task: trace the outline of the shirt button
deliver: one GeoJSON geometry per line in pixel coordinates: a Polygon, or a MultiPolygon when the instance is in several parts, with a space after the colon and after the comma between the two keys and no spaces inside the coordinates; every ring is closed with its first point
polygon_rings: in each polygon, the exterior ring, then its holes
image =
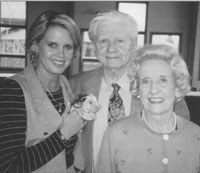
{"type": "Polygon", "coordinates": [[[163,134],[163,139],[166,140],[170,139],[169,138],[169,135],[165,134],[164,136],[163,134]]]}
{"type": "Polygon", "coordinates": [[[165,164],[168,164],[168,159],[167,158],[163,158],[162,162],[165,164]]]}
{"type": "Polygon", "coordinates": [[[43,134],[44,136],[48,135],[48,132],[44,132],[43,134]]]}

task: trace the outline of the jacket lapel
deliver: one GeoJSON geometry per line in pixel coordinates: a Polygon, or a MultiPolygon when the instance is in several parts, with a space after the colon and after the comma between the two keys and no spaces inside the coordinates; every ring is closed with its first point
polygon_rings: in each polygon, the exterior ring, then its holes
{"type": "Polygon", "coordinates": [[[88,76],[90,76],[84,83],[84,87],[83,87],[85,91],[83,92],[89,93],[93,93],[98,99],[101,83],[103,75],[104,71],[103,73],[103,68],[101,67],[102,68],[98,68],[90,73],[92,74],[88,76]]]}
{"type": "MultiPolygon", "coordinates": [[[[83,133],[82,134],[83,138],[82,136],[84,147],[85,147],[83,151],[84,159],[85,157],[86,172],[92,172],[93,153],[93,131],[94,121],[90,121],[84,129],[83,133]]],[[[90,72],[92,73],[90,78],[87,78],[89,79],[85,81],[83,89],[84,89],[84,92],[89,93],[93,93],[97,98],[98,100],[100,88],[101,87],[101,83],[103,76],[103,69],[102,67],[90,72]]]]}
{"type": "Polygon", "coordinates": [[[40,116],[42,116],[51,124],[56,128],[61,124],[62,120],[62,118],[54,107],[46,94],[43,89],[35,73],[34,69],[29,67],[25,72],[27,72],[26,78],[28,81],[29,86],[30,90],[31,97],[33,98],[32,100],[36,110],[37,110],[40,116]]]}
{"type": "Polygon", "coordinates": [[[75,95],[72,93],[71,88],[69,84],[67,79],[62,74],[59,78],[59,81],[62,88],[64,100],[65,102],[65,108],[66,106],[65,110],[68,111],[70,111],[71,105],[71,104],[74,100],[75,99],[75,95]]]}

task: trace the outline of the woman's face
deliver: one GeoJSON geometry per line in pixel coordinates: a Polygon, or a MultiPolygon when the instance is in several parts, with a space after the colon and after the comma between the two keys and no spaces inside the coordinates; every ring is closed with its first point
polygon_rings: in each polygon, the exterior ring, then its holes
{"type": "Polygon", "coordinates": [[[143,104],[144,108],[147,113],[155,116],[156,115],[160,115],[170,113],[173,111],[173,107],[176,93],[178,90],[175,86],[173,72],[169,64],[163,60],[158,60],[154,59],[152,60],[148,60],[143,62],[140,67],[138,72],[139,82],[139,90],[140,98],[143,104]]]}
{"type": "Polygon", "coordinates": [[[41,70],[47,74],[56,75],[62,74],[66,68],[70,65],[73,56],[74,50],[74,46],[73,41],[67,29],[65,29],[59,26],[52,26],[47,30],[45,35],[43,39],[39,42],[38,46],[39,50],[39,63],[38,70],[41,70]]]}

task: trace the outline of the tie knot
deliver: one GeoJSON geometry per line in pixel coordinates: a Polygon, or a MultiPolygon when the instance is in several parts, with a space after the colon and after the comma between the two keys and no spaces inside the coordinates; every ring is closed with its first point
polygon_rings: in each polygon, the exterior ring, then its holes
{"type": "Polygon", "coordinates": [[[114,91],[118,92],[120,88],[120,86],[116,83],[112,83],[112,87],[114,88],[114,91]]]}

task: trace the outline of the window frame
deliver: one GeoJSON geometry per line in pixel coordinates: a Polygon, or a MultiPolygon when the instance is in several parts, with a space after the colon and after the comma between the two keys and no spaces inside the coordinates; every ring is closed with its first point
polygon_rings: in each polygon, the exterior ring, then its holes
{"type": "MultiPolygon", "coordinates": [[[[0,58],[6,57],[7,58],[20,58],[24,59],[24,67],[26,66],[27,62],[27,57],[26,59],[27,55],[26,45],[27,33],[27,4],[25,1],[25,7],[26,7],[25,11],[26,15],[25,23],[24,25],[18,24],[20,25],[14,24],[1,24],[1,21],[0,24],[0,28],[4,28],[3,27],[7,28],[11,28],[13,27],[17,29],[24,29],[25,31],[25,53],[24,55],[14,54],[5,54],[0,52],[0,58]]],[[[23,70],[25,68],[11,67],[4,67],[0,66],[0,76],[11,76],[8,74],[14,74],[19,72],[23,70]]],[[[4,1],[0,2],[0,12],[1,10],[1,6],[2,8],[1,3],[4,1]]],[[[0,20],[1,18],[1,13],[0,15],[0,20]]]]}
{"type": "Polygon", "coordinates": [[[178,49],[181,54],[182,42],[182,36],[183,34],[182,33],[174,32],[150,32],[150,44],[155,44],[151,41],[153,40],[153,35],[166,35],[167,37],[167,35],[171,36],[175,35],[173,36],[179,36],[180,40],[179,38],[179,44],[178,49]]]}
{"type": "Polygon", "coordinates": [[[81,56],[80,67],[79,71],[85,71],[84,68],[84,63],[90,63],[96,65],[94,66],[98,66],[98,62],[100,67],[101,64],[97,58],[92,56],[87,58],[88,57],[84,55],[85,51],[86,53],[85,46],[84,44],[88,43],[91,44],[93,43],[89,40],[90,41],[86,41],[84,38],[84,32],[88,32],[88,29],[81,29],[82,41],[82,45],[81,56]]]}
{"type": "Polygon", "coordinates": [[[131,1],[118,1],[117,4],[116,8],[119,12],[119,4],[122,3],[131,3],[135,4],[133,3],[138,4],[146,4],[146,18],[144,31],[138,31],[138,36],[140,34],[144,35],[144,44],[148,43],[147,42],[147,29],[148,19],[147,21],[148,17],[148,14],[149,2],[144,1],[140,2],[142,1],[133,1],[135,2],[131,1]]]}

